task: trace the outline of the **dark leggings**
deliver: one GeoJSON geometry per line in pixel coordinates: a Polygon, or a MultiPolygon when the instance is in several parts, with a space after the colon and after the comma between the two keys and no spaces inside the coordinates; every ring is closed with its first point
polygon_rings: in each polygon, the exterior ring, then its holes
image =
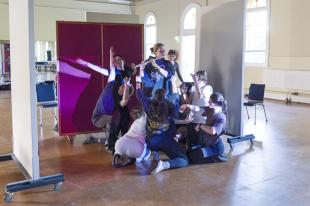
{"type": "Polygon", "coordinates": [[[201,135],[198,134],[200,133],[196,131],[195,128],[197,125],[196,123],[189,123],[187,126],[187,142],[188,148],[190,148],[195,145],[200,145],[204,143],[204,139],[201,138],[201,135]]]}
{"type": "Polygon", "coordinates": [[[170,168],[177,168],[184,167],[188,166],[188,159],[186,155],[175,140],[174,141],[173,137],[175,130],[175,125],[173,124],[174,125],[170,126],[169,130],[160,134],[155,134],[147,138],[146,141],[148,148],[153,151],[161,151],[165,153],[170,159],[168,161],[170,165],[170,168]]]}
{"type": "Polygon", "coordinates": [[[114,111],[112,115],[112,119],[111,119],[109,135],[108,142],[108,148],[113,151],[114,151],[115,144],[120,131],[122,136],[123,135],[127,132],[129,128],[130,116],[128,108],[127,107],[119,110],[114,111]]]}

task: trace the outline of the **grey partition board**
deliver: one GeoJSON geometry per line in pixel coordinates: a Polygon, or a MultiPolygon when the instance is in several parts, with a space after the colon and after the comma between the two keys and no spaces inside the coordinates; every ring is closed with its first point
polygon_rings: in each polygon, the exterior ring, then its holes
{"type": "Polygon", "coordinates": [[[227,100],[228,104],[228,133],[235,135],[242,135],[242,99],[243,77],[243,48],[244,42],[243,38],[244,34],[244,0],[238,0],[212,6],[208,6],[200,9],[198,13],[198,18],[197,22],[198,34],[196,44],[197,54],[199,54],[196,58],[197,63],[196,68],[199,69],[207,70],[209,83],[212,86],[214,91],[221,92],[227,100]]]}
{"type": "Polygon", "coordinates": [[[139,16],[135,15],[121,14],[117,14],[101,13],[91,12],[87,12],[86,15],[86,21],[89,22],[96,22],[115,23],[124,23],[135,24],[139,23],[139,16]]]}

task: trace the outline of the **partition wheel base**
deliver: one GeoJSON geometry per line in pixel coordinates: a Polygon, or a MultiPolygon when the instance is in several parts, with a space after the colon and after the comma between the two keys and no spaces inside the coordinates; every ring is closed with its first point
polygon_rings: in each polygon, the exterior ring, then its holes
{"type": "MultiPolygon", "coordinates": [[[[49,185],[53,185],[53,190],[59,192],[61,189],[62,184],[64,181],[64,176],[63,172],[58,174],[41,177],[38,179],[32,179],[21,181],[10,183],[5,186],[4,199],[4,201],[8,203],[12,201],[14,192],[22,191],[30,189],[49,185]]],[[[12,160],[13,159],[10,153],[6,155],[1,155],[0,157],[0,161],[12,160]]]]}
{"type": "Polygon", "coordinates": [[[227,143],[229,143],[231,149],[233,149],[234,144],[240,142],[249,140],[251,142],[251,146],[253,143],[253,139],[255,139],[255,136],[252,134],[243,136],[228,137],[227,139],[227,143]]]}

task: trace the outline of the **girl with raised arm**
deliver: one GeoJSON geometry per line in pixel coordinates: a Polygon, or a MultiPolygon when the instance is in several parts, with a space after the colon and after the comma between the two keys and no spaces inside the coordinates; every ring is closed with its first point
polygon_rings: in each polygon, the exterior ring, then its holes
{"type": "Polygon", "coordinates": [[[188,159],[186,155],[182,150],[178,144],[174,139],[175,132],[175,128],[174,119],[176,115],[175,106],[165,99],[165,90],[161,89],[156,90],[155,94],[152,100],[145,97],[141,89],[140,83],[136,83],[136,93],[137,97],[143,108],[146,114],[146,142],[149,149],[153,151],[162,151],[171,159],[164,161],[160,160],[155,168],[151,174],[156,174],[163,170],[175,168],[186,167],[188,164],[188,159]]]}

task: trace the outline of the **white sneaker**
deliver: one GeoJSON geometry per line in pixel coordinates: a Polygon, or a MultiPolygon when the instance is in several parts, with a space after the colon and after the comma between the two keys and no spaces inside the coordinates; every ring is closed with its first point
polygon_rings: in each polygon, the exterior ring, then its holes
{"type": "Polygon", "coordinates": [[[169,162],[165,161],[162,161],[160,160],[157,165],[157,166],[151,173],[151,175],[154,175],[162,171],[170,168],[170,166],[169,162]]]}

